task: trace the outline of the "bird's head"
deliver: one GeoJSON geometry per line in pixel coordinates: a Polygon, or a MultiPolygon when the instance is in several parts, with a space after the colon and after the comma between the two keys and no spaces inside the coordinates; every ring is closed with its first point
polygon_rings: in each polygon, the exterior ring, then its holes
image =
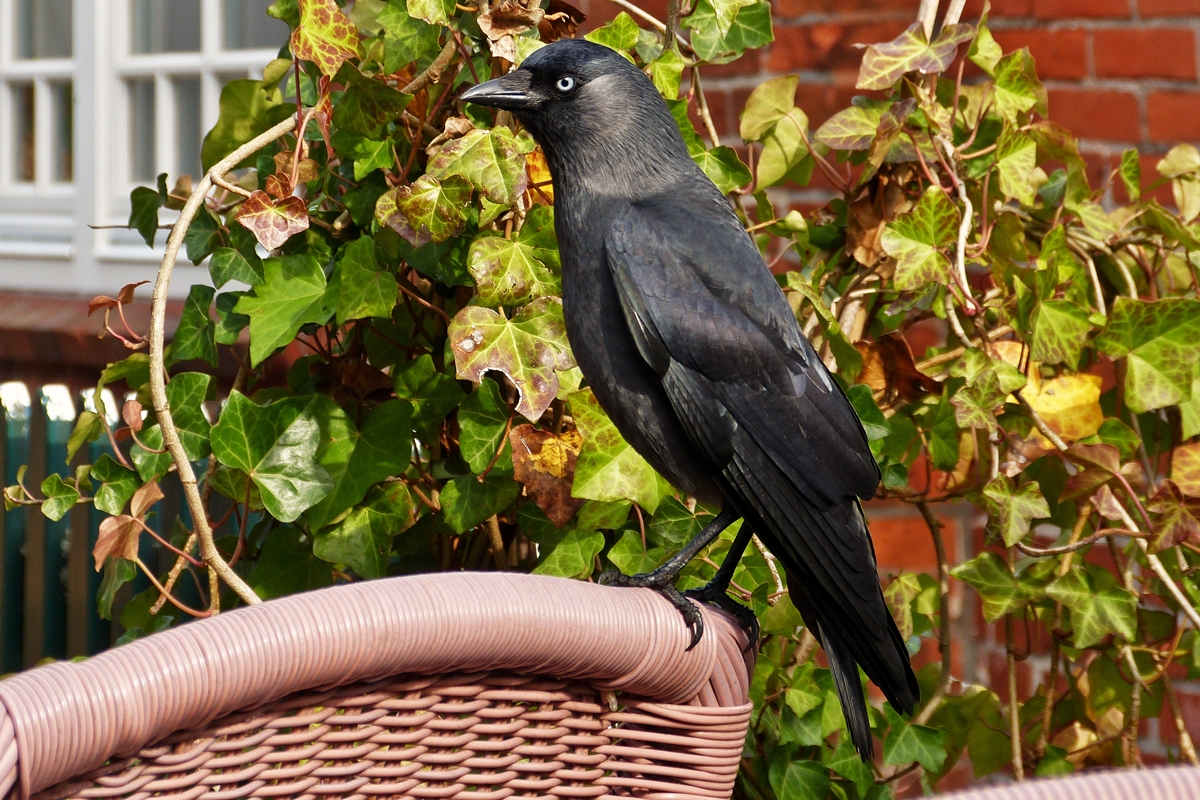
{"type": "Polygon", "coordinates": [[[465,101],[510,110],[542,146],[551,160],[551,166],[580,158],[592,164],[633,161],[645,165],[645,160],[662,156],[687,158],[687,151],[673,118],[652,82],[624,56],[609,48],[584,40],[564,39],[534,51],[517,70],[472,88],[461,97],[465,101]]]}

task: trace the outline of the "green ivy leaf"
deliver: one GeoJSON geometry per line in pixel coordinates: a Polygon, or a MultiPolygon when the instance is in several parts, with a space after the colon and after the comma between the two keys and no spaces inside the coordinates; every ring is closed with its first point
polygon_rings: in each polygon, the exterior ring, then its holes
{"type": "Polygon", "coordinates": [[[265,508],[273,517],[283,522],[292,522],[304,511],[317,503],[334,488],[334,482],[316,459],[320,435],[320,425],[314,413],[315,396],[294,396],[263,406],[257,405],[235,389],[230,395],[219,421],[212,431],[213,454],[224,464],[246,473],[260,490],[265,508]]]}
{"type": "Polygon", "coordinates": [[[248,582],[257,595],[265,600],[329,586],[333,581],[332,571],[329,564],[316,557],[303,532],[297,528],[289,525],[273,530],[267,538],[248,582]]]}
{"type": "Polygon", "coordinates": [[[217,344],[232,345],[238,341],[241,331],[247,327],[250,321],[248,316],[235,313],[233,309],[241,298],[251,296],[246,292],[226,292],[217,296],[216,301],[217,321],[214,334],[214,338],[217,344]]]}
{"type": "Polygon", "coordinates": [[[414,407],[413,427],[419,439],[428,442],[434,439],[436,428],[450,411],[459,405],[467,396],[453,377],[437,372],[429,354],[400,365],[394,372],[394,389],[399,398],[410,401],[414,407]]]}
{"type": "Polygon", "coordinates": [[[692,155],[693,160],[717,187],[724,194],[750,183],[752,177],[748,169],[741,161],[733,149],[726,146],[718,146],[692,155]]]}
{"type": "Polygon", "coordinates": [[[172,342],[168,365],[195,359],[201,359],[213,366],[217,366],[217,344],[215,340],[215,324],[209,316],[209,310],[212,305],[215,292],[213,288],[196,283],[190,289],[176,330],[172,342]]]}
{"type": "Polygon", "coordinates": [[[605,541],[602,533],[573,528],[559,534],[539,548],[543,553],[533,573],[572,578],[585,578],[591,575],[596,557],[604,547],[605,541]]]}
{"type": "Polygon", "coordinates": [[[213,251],[209,263],[209,269],[214,285],[219,289],[232,280],[253,286],[262,282],[264,278],[261,260],[252,251],[249,256],[235,249],[223,247],[213,251]]]}
{"type": "Polygon", "coordinates": [[[213,380],[211,375],[194,372],[184,372],[172,376],[166,387],[166,393],[172,416],[180,441],[187,456],[190,461],[198,461],[208,456],[211,451],[209,441],[211,427],[201,405],[207,398],[213,380]]]}
{"type": "Polygon", "coordinates": [[[889,101],[882,102],[863,99],[860,105],[860,100],[856,98],[855,104],[833,115],[817,130],[813,137],[816,141],[836,150],[857,151],[870,149],[874,141],[883,115],[893,104],[889,101]]]}
{"type": "Polygon", "coordinates": [[[1141,195],[1141,180],[1140,153],[1135,147],[1123,152],[1118,172],[1128,195],[1133,202],[1139,200],[1141,195]]]}
{"type": "Polygon", "coordinates": [[[97,607],[98,615],[103,619],[112,620],[112,605],[118,590],[137,576],[138,572],[136,565],[131,561],[114,557],[110,557],[105,560],[103,577],[97,597],[97,607]]]}
{"type": "Polygon", "coordinates": [[[220,220],[210,211],[202,205],[184,236],[184,244],[186,248],[188,259],[195,265],[199,265],[215,249],[224,245],[220,220]]]}
{"type": "Polygon", "coordinates": [[[672,493],[669,484],[626,442],[601,407],[589,388],[569,395],[572,414],[583,441],[577,462],[572,491],[574,497],[603,501],[628,500],[634,502],[653,515],[663,498],[672,493]]]}
{"type": "Polygon", "coordinates": [[[715,14],[717,31],[721,37],[727,37],[740,9],[754,4],[757,0],[710,0],[715,14]]]}
{"type": "Polygon", "coordinates": [[[866,797],[875,784],[874,776],[870,768],[862,760],[854,749],[850,739],[845,737],[839,744],[836,750],[829,752],[825,755],[824,762],[828,768],[845,779],[853,783],[860,797],[866,797]]]}
{"type": "Polygon", "coordinates": [[[1184,298],[1169,298],[1153,302],[1118,297],[1111,312],[1107,326],[1096,342],[1101,351],[1113,358],[1126,357],[1125,398],[1131,410],[1140,413],[1185,402],[1191,397],[1192,385],[1200,358],[1200,301],[1184,298]]]}
{"type": "Polygon", "coordinates": [[[967,57],[974,63],[990,75],[994,75],[996,65],[1003,56],[1003,51],[992,35],[989,28],[981,20],[976,36],[968,50],[967,57]]]}
{"type": "MultiPolygon", "coordinates": [[[[334,80],[344,85],[346,89],[340,100],[333,104],[333,123],[338,129],[357,133],[372,140],[384,139],[384,125],[399,117],[413,97],[390,86],[380,80],[364,76],[352,62],[348,61],[340,67],[334,80]]],[[[356,164],[356,180],[361,179],[356,164]]],[[[370,171],[364,169],[362,176],[370,171]]]]}
{"type": "Polygon", "coordinates": [[[80,496],[75,486],[65,483],[59,474],[52,474],[43,480],[40,487],[44,500],[41,505],[41,512],[47,518],[53,521],[60,521],[78,501],[80,496]]]}
{"type": "Polygon", "coordinates": [[[722,32],[721,24],[712,0],[698,0],[692,13],[680,21],[681,27],[692,31],[691,46],[700,60],[716,63],[724,63],[740,56],[745,50],[761,47],[773,41],[770,3],[763,0],[742,6],[737,12],[726,32],[722,32]]]}
{"type": "Polygon", "coordinates": [[[379,196],[375,208],[375,217],[381,225],[389,226],[415,246],[419,246],[426,241],[443,242],[461,232],[465,224],[465,211],[471,199],[472,186],[464,179],[453,174],[441,181],[428,175],[423,175],[410,186],[398,186],[379,196]]]}
{"type": "Polygon", "coordinates": [[[425,59],[437,49],[440,29],[409,13],[406,0],[390,0],[377,18],[377,23],[384,29],[384,71],[390,75],[407,64],[425,59]]]}
{"type": "Polygon", "coordinates": [[[817,762],[804,760],[788,762],[778,781],[778,787],[773,787],[779,800],[825,800],[829,796],[831,784],[828,769],[817,762]]]}
{"type": "Polygon", "coordinates": [[[119,464],[109,454],[103,453],[92,466],[91,478],[100,484],[94,495],[94,504],[97,509],[114,516],[122,514],[126,504],[141,485],[137,475],[134,471],[119,464]]]}
{"type": "Polygon", "coordinates": [[[795,107],[795,96],[799,81],[799,75],[788,75],[760,83],[752,92],[740,116],[740,135],[744,141],[758,141],[765,135],[786,115],[795,107]]]}
{"type": "Polygon", "coordinates": [[[149,247],[154,248],[158,224],[158,211],[164,203],[164,198],[154,189],[139,186],[133,189],[130,196],[130,203],[131,209],[127,225],[138,231],[149,247]]]}
{"type": "Polygon", "coordinates": [[[587,40],[610,48],[628,57],[628,51],[632,50],[638,43],[640,29],[637,24],[628,13],[622,11],[610,22],[592,31],[584,36],[587,40]]]}
{"type": "Polygon", "coordinates": [[[99,414],[86,410],[81,411],[67,443],[67,452],[66,463],[69,465],[81,447],[85,444],[96,441],[104,431],[103,421],[99,414]]]}
{"type": "Polygon", "coordinates": [[[931,282],[949,283],[952,279],[950,261],[941,250],[955,243],[959,221],[958,209],[946,196],[940,187],[930,186],[924,193],[914,209],[886,226],[881,239],[882,249],[897,260],[893,285],[898,289],[909,291],[919,290],[931,282]]]}
{"type": "Polygon", "coordinates": [[[311,530],[317,530],[331,523],[364,498],[371,486],[393,476],[402,474],[411,461],[411,429],[412,407],[409,403],[393,400],[385,402],[365,417],[360,430],[356,428],[346,413],[327,397],[312,406],[321,428],[321,438],[316,457],[333,483],[331,491],[305,511],[305,519],[311,530]]]}
{"type": "Polygon", "coordinates": [[[352,141],[336,149],[342,150],[353,159],[353,172],[355,181],[361,181],[368,175],[378,169],[391,169],[395,163],[393,147],[391,140],[386,138],[381,140],[359,137],[355,137],[352,141]]]}
{"type": "Polygon", "coordinates": [[[1129,641],[1134,640],[1137,632],[1137,622],[1136,617],[1137,597],[1122,587],[1116,586],[1100,589],[1093,582],[1088,572],[1077,566],[1045,587],[1047,596],[1069,608],[1074,635],[1072,645],[1078,648],[1087,648],[1097,643],[1110,633],[1117,634],[1129,641]]]}
{"type": "Polygon", "coordinates": [[[888,704],[884,708],[889,724],[889,731],[884,740],[884,763],[888,765],[905,765],[918,761],[930,774],[939,774],[946,757],[945,731],[906,722],[888,704]]]}
{"type": "Polygon", "coordinates": [[[892,428],[873,398],[871,389],[864,384],[857,384],[848,388],[846,394],[862,423],[869,442],[881,440],[888,436],[892,428]]]}
{"type": "Polygon", "coordinates": [[[808,129],[807,116],[799,108],[792,108],[782,116],[762,139],[763,147],[757,167],[757,188],[764,189],[790,178],[801,185],[807,184],[815,164],[804,138],[808,129]]]}
{"type": "Polygon", "coordinates": [[[513,383],[521,396],[515,410],[531,421],[537,421],[556,396],[559,384],[558,371],[575,367],[566,339],[561,303],[557,298],[546,297],[524,306],[509,320],[496,311],[478,306],[467,306],[457,313],[448,327],[447,334],[455,359],[458,377],[478,384],[489,369],[503,372],[513,383]]]}
{"type": "MultiPolygon", "coordinates": [[[[662,501],[646,526],[646,541],[653,546],[663,546],[671,548],[679,548],[692,540],[712,518],[711,514],[703,510],[698,506],[694,512],[673,496],[668,494],[662,501]]],[[[616,527],[624,523],[628,510],[627,505],[615,521],[615,525],[596,525],[596,529],[616,527]]],[[[579,512],[582,525],[583,513],[587,506],[579,512]]]]}
{"type": "Polygon", "coordinates": [[[1037,165],[1037,145],[1032,137],[1012,127],[1006,126],[997,143],[996,158],[1000,189],[1006,199],[1015,198],[1023,205],[1028,206],[1034,205],[1038,188],[1046,181],[1046,175],[1037,165]]]}
{"type": "Polygon", "coordinates": [[[639,532],[627,529],[607,553],[608,560],[624,574],[640,574],[652,571],[667,554],[666,548],[654,548],[647,550],[643,546],[639,532]]]}
{"type": "MultiPolygon", "coordinates": [[[[222,87],[219,102],[219,117],[217,123],[204,138],[201,149],[202,168],[206,171],[227,155],[288,117],[295,109],[294,105],[285,102],[281,91],[274,87],[269,91],[265,90],[261,81],[245,79],[237,79],[227,83],[222,87]]],[[[255,166],[252,156],[236,167],[255,166]]]]}
{"type": "Polygon", "coordinates": [[[267,258],[263,263],[265,279],[262,285],[255,287],[254,292],[241,297],[234,308],[234,312],[248,316],[251,335],[250,353],[252,367],[260,364],[276,350],[294,340],[301,326],[307,323],[325,324],[333,314],[334,299],[329,296],[324,273],[317,258],[310,254],[267,258]]]}
{"type": "Polygon", "coordinates": [[[858,89],[874,90],[889,89],[907,73],[917,71],[927,74],[937,74],[946,70],[954,59],[960,44],[971,39],[975,34],[974,26],[959,24],[946,27],[931,44],[927,42],[922,24],[917,21],[893,41],[869,46],[864,55],[856,85],[858,89]]]}
{"type": "Polygon", "coordinates": [[[316,557],[328,562],[347,564],[361,577],[369,579],[383,577],[387,571],[391,541],[395,536],[410,527],[414,521],[412,500],[407,487],[402,482],[392,482],[372,488],[361,505],[355,508],[337,526],[314,536],[313,552],[316,557]]]}
{"type": "Polygon", "coordinates": [[[1016,124],[1020,114],[1033,111],[1043,116],[1047,116],[1047,93],[1037,76],[1035,62],[1026,47],[1001,58],[997,63],[994,71],[993,108],[1006,121],[1011,124],[1016,124]]]}
{"type": "Polygon", "coordinates": [[[167,473],[172,463],[171,453],[165,451],[160,427],[156,424],[145,428],[139,435],[139,444],[135,443],[130,449],[130,458],[142,482],[148,483],[159,479],[167,473]]]}
{"type": "Polygon", "coordinates": [[[1012,547],[1028,535],[1032,520],[1050,517],[1050,509],[1042,494],[1037,481],[1031,481],[1019,487],[1015,487],[1012,480],[1004,475],[999,475],[984,487],[983,494],[988,511],[997,520],[1002,538],[1006,547],[1012,547]]]}
{"type": "Polygon", "coordinates": [[[1067,300],[1049,300],[1039,304],[1035,309],[1032,321],[1033,334],[1030,343],[1030,359],[1049,364],[1064,363],[1073,370],[1077,367],[1081,353],[1091,329],[1088,311],[1067,300]]]}
{"type": "Polygon", "coordinates": [[[481,480],[473,475],[458,476],[448,481],[440,494],[440,500],[446,523],[457,533],[462,534],[472,529],[490,517],[505,510],[514,503],[520,494],[521,486],[510,477],[492,473],[481,480]]]}
{"type": "Polygon", "coordinates": [[[475,475],[480,474],[492,464],[492,474],[513,474],[512,449],[506,434],[509,428],[510,412],[500,393],[500,386],[493,380],[483,380],[477,389],[462,402],[458,413],[460,453],[475,475]],[[497,449],[502,450],[501,455],[496,459],[497,449]]]}
{"type": "Polygon", "coordinates": [[[687,63],[674,49],[666,49],[648,65],[651,79],[655,86],[666,99],[677,99],[679,95],[679,90],[682,73],[687,63]]]}
{"type": "Polygon", "coordinates": [[[395,277],[385,269],[381,268],[376,256],[374,238],[363,236],[343,248],[335,273],[337,282],[337,323],[342,324],[351,319],[379,318],[390,319],[397,300],[398,287],[395,277]]]}
{"type": "Polygon", "coordinates": [[[431,25],[438,25],[447,24],[454,13],[455,9],[454,0],[409,0],[408,11],[412,16],[425,21],[431,25]]]}
{"type": "Polygon", "coordinates": [[[512,206],[527,187],[524,150],[508,128],[502,126],[488,130],[474,130],[445,144],[430,159],[427,166],[428,175],[441,180],[453,175],[461,176],[492,201],[507,207],[512,206]]]}
{"type": "Polygon", "coordinates": [[[984,619],[991,623],[1025,605],[1029,598],[1023,587],[1019,586],[1016,578],[1005,563],[993,552],[984,552],[950,571],[952,576],[971,585],[979,594],[983,603],[984,619]]]}
{"type": "Polygon", "coordinates": [[[520,235],[513,239],[507,239],[501,236],[485,234],[475,239],[468,254],[467,264],[478,289],[477,302],[491,307],[520,305],[539,298],[561,294],[561,278],[543,259],[545,251],[532,237],[520,235]]]}

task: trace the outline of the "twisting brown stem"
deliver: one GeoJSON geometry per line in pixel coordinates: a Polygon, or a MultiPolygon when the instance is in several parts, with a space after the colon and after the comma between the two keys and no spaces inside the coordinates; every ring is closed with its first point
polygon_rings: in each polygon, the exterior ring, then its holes
{"type": "Polygon", "coordinates": [[[940,601],[939,645],[941,656],[941,679],[934,694],[913,721],[917,724],[926,724],[946,696],[951,682],[951,650],[949,620],[949,584],[948,563],[943,536],[943,525],[923,499],[915,502],[926,523],[933,540],[938,562],[938,570],[940,601]]]}
{"type": "Polygon", "coordinates": [[[491,547],[496,565],[499,570],[506,570],[508,566],[507,560],[497,516],[493,514],[486,522],[488,533],[489,542],[491,547]]]}
{"type": "Polygon", "coordinates": [[[453,58],[458,48],[458,44],[452,37],[428,68],[401,89],[404,93],[414,94],[429,85],[439,80],[443,72],[453,58]]]}
{"type": "Polygon", "coordinates": [[[1178,736],[1181,756],[1194,766],[1200,766],[1200,761],[1191,738],[1184,721],[1176,693],[1169,675],[1164,672],[1162,678],[1166,696],[1175,724],[1178,736]]]}
{"type": "Polygon", "coordinates": [[[247,157],[296,128],[296,118],[290,117],[234,151],[216,164],[201,178],[184,207],[168,239],[166,251],[153,289],[149,340],[151,397],[166,448],[172,456],[194,524],[202,558],[212,574],[210,586],[214,577],[219,577],[248,605],[260,603],[260,599],[238,574],[222,559],[215,545],[206,510],[198,489],[196,477],[179,437],[166,396],[166,372],[164,364],[164,332],[168,293],[172,272],[185,234],[211,187],[213,175],[224,175],[247,157]]]}
{"type": "Polygon", "coordinates": [[[668,0],[667,15],[666,23],[664,32],[664,46],[668,48],[677,48],[677,44],[675,40],[675,34],[678,28],[680,12],[681,0],[668,0]]]}

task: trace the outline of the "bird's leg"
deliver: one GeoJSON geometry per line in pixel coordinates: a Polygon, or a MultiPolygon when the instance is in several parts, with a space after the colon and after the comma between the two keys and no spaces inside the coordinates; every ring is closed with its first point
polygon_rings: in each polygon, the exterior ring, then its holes
{"type": "Polygon", "coordinates": [[[731,508],[726,508],[680,551],[650,573],[628,576],[616,571],[608,571],[600,575],[599,582],[604,585],[651,588],[666,598],[680,611],[693,633],[693,637],[688,649],[694,647],[703,635],[703,621],[698,609],[675,588],[674,584],[680,571],[701,551],[715,540],[720,533],[739,517],[738,513],[731,508]]]}
{"type": "Polygon", "coordinates": [[[756,617],[751,609],[733,600],[727,594],[730,583],[742,556],[755,533],[745,519],[721,566],[715,575],[705,586],[684,592],[685,596],[713,605],[733,615],[738,621],[742,628],[748,631],[749,639],[747,649],[755,645],[759,635],[759,625],[756,617]]]}

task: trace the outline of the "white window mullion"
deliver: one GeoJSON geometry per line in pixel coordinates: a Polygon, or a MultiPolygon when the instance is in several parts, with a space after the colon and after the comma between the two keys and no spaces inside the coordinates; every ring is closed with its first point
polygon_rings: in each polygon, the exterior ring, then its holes
{"type": "Polygon", "coordinates": [[[54,149],[53,140],[54,121],[53,114],[53,100],[48,82],[43,78],[33,81],[35,114],[34,122],[35,158],[34,164],[35,184],[40,191],[52,182],[52,162],[54,149]]]}
{"type": "Polygon", "coordinates": [[[176,143],[175,138],[176,116],[175,93],[170,77],[160,72],[155,75],[155,136],[156,142],[154,175],[164,172],[173,173],[176,162],[176,143]]]}

